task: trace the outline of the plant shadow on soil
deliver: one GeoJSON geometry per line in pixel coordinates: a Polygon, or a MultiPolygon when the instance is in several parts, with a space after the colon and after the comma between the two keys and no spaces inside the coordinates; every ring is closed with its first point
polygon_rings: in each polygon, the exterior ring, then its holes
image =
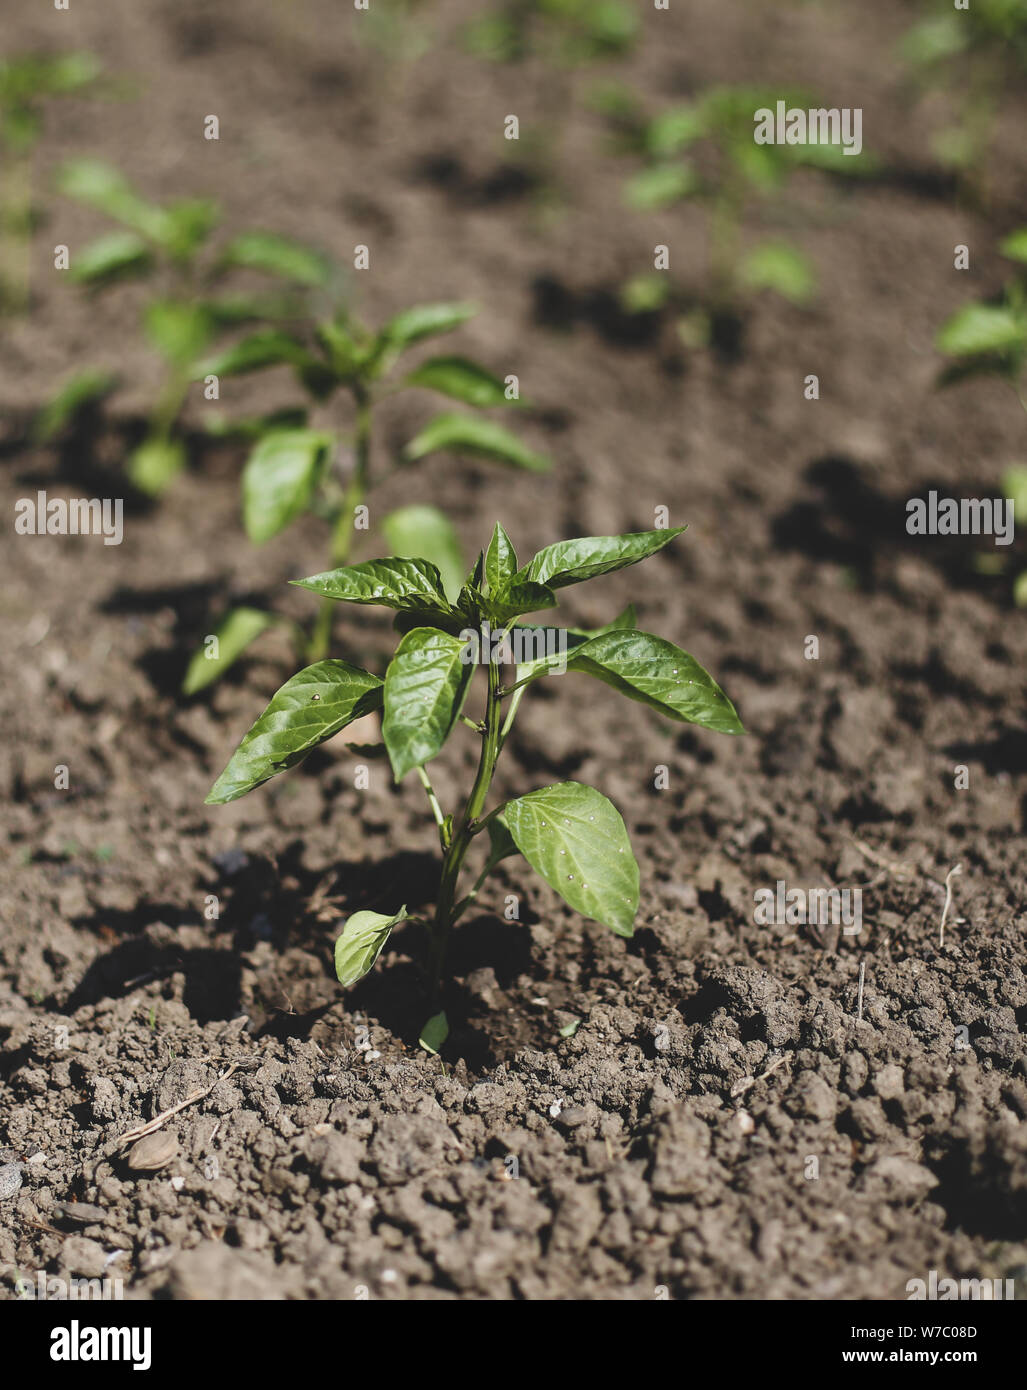
{"type": "MultiPolygon", "coordinates": [[[[954,589],[970,589],[986,596],[995,596],[995,576],[977,572],[971,564],[973,545],[991,544],[991,537],[974,538],[937,536],[929,549],[924,546],[922,537],[906,530],[908,496],[891,496],[871,484],[859,464],[845,455],[828,454],[811,461],[802,479],[817,496],[797,500],[772,521],[772,539],[777,548],[802,553],[807,559],[847,565],[857,573],[862,587],[870,590],[888,585],[885,565],[891,566],[896,555],[915,555],[916,560],[934,565],[954,589]]],[[[924,497],[933,489],[942,497],[960,497],[963,491],[941,478],[919,484],[915,496],[924,497]]],[[[1008,604],[1012,603],[1009,584],[1002,592],[1008,604]]],[[[967,486],[965,496],[976,496],[975,488],[967,486]]]]}
{"type": "MultiPolygon", "coordinates": [[[[91,962],[67,1000],[48,999],[44,1006],[64,1014],[101,1001],[125,997],[144,984],[180,973],[184,978],[182,1002],[199,1025],[237,1016],[244,1007],[243,980],[246,953],[262,940],[269,940],[283,969],[288,953],[297,950],[323,959],[324,975],[308,983],[302,1008],[281,1009],[271,1002],[256,1011],[247,1003],[255,1036],[306,1038],[326,1012],[344,1001],[347,1009],[370,1014],[397,1036],[415,1040],[424,1019],[426,988],[420,963],[427,956],[427,930],[418,914],[433,900],[439,866],[433,854],[404,851],[372,863],[356,862],[338,867],[330,891],[332,930],[352,912],[381,905],[399,883],[412,919],[391,942],[410,957],[391,960],[386,971],[373,973],[343,998],[333,975],[323,919],[312,912],[316,889],[324,887],[325,874],[302,869],[303,842],[295,841],[275,860],[253,856],[244,872],[214,877],[202,889],[224,895],[225,916],[209,924],[211,945],[191,947],[168,941],[166,933],[195,923],[195,912],[170,903],[141,903],[127,910],[103,909],[74,921],[75,928],[116,944],[91,962]],[[231,939],[217,945],[217,938],[231,922],[231,939]],[[272,923],[293,924],[277,930],[272,923]]],[[[444,1002],[455,1035],[466,1045],[468,1065],[494,1065],[487,1036],[466,1022],[482,1006],[457,978],[489,966],[502,990],[531,970],[530,936],[523,928],[537,919],[532,915],[513,926],[485,912],[462,923],[453,932],[444,1002]]]]}

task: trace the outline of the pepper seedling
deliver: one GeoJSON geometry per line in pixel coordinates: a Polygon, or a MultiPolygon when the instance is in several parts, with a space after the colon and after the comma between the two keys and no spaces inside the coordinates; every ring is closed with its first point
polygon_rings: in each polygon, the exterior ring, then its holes
{"type": "MultiPolygon", "coordinates": [[[[499,862],[518,853],[569,906],[624,937],[631,937],[639,902],[639,872],[621,814],[599,790],[575,781],[557,783],[488,807],[490,788],[525,691],[540,679],[568,671],[591,676],[669,718],[732,734],[745,732],[730,701],[696,659],[661,637],[637,630],[633,607],[602,629],[586,630],[522,624],[521,616],[556,607],[558,590],[634,564],[662,550],[683,528],[574,539],[548,546],[521,568],[504,527],[498,525],[454,602],[447,599],[437,567],[420,558],[388,558],[356,564],[293,582],[329,600],[394,608],[403,634],[383,678],[340,660],[326,659],[301,671],[282,686],[242,741],[205,800],[210,804],[229,803],[300,761],[362,714],[381,709],[384,746],[397,782],[414,771],[427,796],[438,830],[442,862],[434,915],[429,923],[428,1016],[419,1041],[436,1052],[449,1032],[441,998],[449,934],[499,862]],[[471,727],[481,742],[477,770],[470,792],[455,812],[445,812],[425,770],[459,724],[471,727]],[[488,677],[484,708],[477,721],[462,712],[478,664],[488,677]],[[466,893],[459,886],[465,858],[481,837],[480,870],[466,893]]],[[[408,917],[403,905],[391,914],[362,910],[347,918],[335,947],[335,970],[342,986],[352,985],[371,969],[393,930],[408,917]]]]}
{"type": "Polygon", "coordinates": [[[89,52],[70,52],[53,56],[29,54],[0,60],[0,149],[3,155],[4,175],[0,214],[0,311],[22,312],[28,304],[28,252],[34,217],[31,183],[32,151],[42,131],[44,107],[52,98],[76,95],[97,86],[100,76],[100,63],[89,52]]]}
{"type": "Polygon", "coordinates": [[[946,386],[973,376],[993,375],[1009,384],[1026,412],[1027,396],[1024,385],[1024,369],[1027,364],[1027,228],[1021,228],[1004,238],[998,249],[1004,257],[1025,267],[1007,283],[994,302],[975,301],[961,307],[943,324],[936,337],[935,344],[938,350],[955,361],[940,374],[939,385],[946,386]]]}
{"type": "MultiPolygon", "coordinates": [[[[847,157],[839,144],[811,141],[801,144],[759,144],[754,141],[755,113],[784,99],[786,106],[807,109],[815,105],[806,92],[718,85],[689,103],[673,106],[648,119],[632,95],[620,86],[596,94],[595,102],[615,131],[615,147],[642,161],[642,168],[623,185],[625,202],[638,212],[658,211],[684,201],[696,202],[708,211],[710,256],[709,281],[704,307],[678,318],[679,333],[688,346],[704,346],[715,338],[719,322],[737,317],[740,301],[766,289],[799,306],[807,305],[816,293],[816,272],[807,257],[788,240],[778,238],[745,248],[742,243],[742,219],[750,203],[775,199],[781,207],[787,180],[802,165],[835,174],[865,173],[872,163],[866,153],[847,157]]],[[[683,308],[668,271],[658,269],[632,277],[621,289],[621,307],[628,313],[655,312],[668,305],[683,308]]]]}
{"type": "MultiPolygon", "coordinates": [[[[331,525],[330,562],[338,567],[348,562],[357,529],[369,530],[368,497],[380,477],[373,458],[375,413],[382,400],[406,388],[426,388],[477,409],[508,406],[520,400],[517,377],[499,378],[475,362],[458,355],[436,355],[421,362],[395,384],[385,380],[406,351],[422,341],[455,330],[476,313],[475,305],[443,302],[413,307],[395,316],[373,333],[343,310],[302,332],[260,329],[199,366],[199,373],[229,376],[285,364],[292,368],[315,405],[342,391],[349,393],[354,417],[352,448],[344,452],[338,431],[308,427],[304,409],[287,428],[254,426],[258,438],[241,477],[244,528],[254,544],[262,544],[308,511],[324,517],[331,525]]],[[[432,417],[404,447],[397,463],[404,466],[441,451],[476,456],[530,471],[547,471],[550,462],[492,419],[448,411],[432,417]]],[[[386,542],[397,557],[421,556],[437,566],[446,592],[458,593],[465,564],[452,522],[437,508],[418,504],[392,511],[381,522],[386,542]]],[[[258,609],[242,607],[226,614],[190,662],[183,685],[184,694],[192,694],[215,681],[261,632],[280,618],[258,609]]],[[[300,660],[322,660],[330,649],[334,604],[326,597],[309,632],[292,623],[300,660]]]]}
{"type": "MultiPolygon", "coordinates": [[[[141,318],[147,344],[164,360],[164,381],[149,417],[147,436],[128,458],[128,475],[135,486],[154,497],[163,492],[185,466],[187,450],[176,427],[200,357],[209,351],[221,333],[246,322],[286,316],[297,310],[296,293],[327,286],[336,273],[327,257],[300,243],[265,231],[244,231],[217,249],[210,242],[221,215],[215,202],[204,198],[177,199],[160,205],[143,198],[119,171],[97,159],[75,159],[58,170],[57,187],[61,193],[108,216],[121,226],[72,252],[69,271],[72,281],[94,292],[127,278],[144,278],[152,288],[141,318]],[[291,294],[219,292],[222,277],[230,271],[255,271],[285,282],[291,294]]],[[[36,429],[41,438],[53,437],[80,410],[114,388],[116,377],[90,370],[73,376],[44,411],[36,429]]]]}
{"type": "Polygon", "coordinates": [[[933,136],[932,144],[935,157],[956,172],[966,194],[981,206],[988,201],[987,175],[988,157],[995,133],[1002,95],[1027,72],[1027,0],[974,0],[970,3],[942,7],[912,25],[903,36],[898,51],[916,88],[944,97],[937,105],[956,117],[933,136]]]}

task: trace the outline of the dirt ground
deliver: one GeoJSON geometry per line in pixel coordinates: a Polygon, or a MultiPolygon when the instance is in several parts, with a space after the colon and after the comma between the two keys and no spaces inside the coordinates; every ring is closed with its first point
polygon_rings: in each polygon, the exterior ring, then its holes
{"type": "MultiPolygon", "coordinates": [[[[864,112],[864,138],[888,170],[854,187],[803,174],[778,212],[756,211],[747,231],[785,230],[816,262],[822,291],[807,311],[761,297],[748,308],[737,354],[686,353],[661,315],[626,322],[613,308],[617,286],[667,243],[683,286],[701,287],[706,222],[689,204],[651,216],[622,206],[626,162],[610,153],[579,76],[561,98],[555,196],[545,200],[502,141],[503,116],[551,109],[561,76],[539,60],[497,69],[463,51],[456,34],[480,6],[461,0],[418,7],[435,43],[403,63],[358,41],[361,16],[330,0],[106,2],[20,9],[13,49],[87,47],[138,87],[119,101],[72,101],[55,108],[38,153],[32,312],[2,329],[2,514],[36,490],[122,496],[121,459],[158,378],[136,343],[137,290],[86,302],[51,269],[53,247],[101,230],[102,220],[47,193],[52,168],[67,154],[103,154],[153,195],[209,193],[222,199],[226,223],[297,234],[348,261],[357,242],[371,246],[371,270],[352,274],[353,300],[372,323],[413,302],[460,297],[483,307],[452,345],[522,379],[525,436],[557,461],[544,478],[447,459],[388,481],[377,505],[429,500],[453,514],[470,554],[501,517],[523,556],[562,537],[649,528],[659,505],[690,530],[651,562],[567,595],[564,619],[600,623],[634,597],[642,624],[690,650],[725,686],[750,733],[740,740],[667,724],[579,676],[553,680],[525,702],[498,791],[514,794],[571,777],[596,784],[623,811],[643,873],[636,936],[627,942],[580,918],[511,860],[457,932],[442,1058],[420,1053],[419,929],[397,931],[374,973],[343,996],[331,968],[336,924],[352,910],[432,903],[435,835],[419,794],[374,762],[368,791],[353,788],[358,756],[337,739],[295,773],[226,808],[202,800],[245,728],[291,669],[288,645],[271,635],[226,679],[190,702],[176,693],[185,661],[226,599],[250,598],[305,618],[309,598],[283,581],[324,568],[325,528],[310,518],[256,551],[238,519],[239,448],[194,439],[194,468],[159,505],[128,503],[124,542],[5,535],[0,736],[5,843],[0,891],[0,1162],[24,1162],[19,1189],[0,1200],[0,1289],[39,1272],[121,1277],[127,1297],[355,1299],[903,1298],[913,1277],[1027,1277],[1026,737],[1023,725],[1024,613],[1011,606],[1009,579],[977,572],[978,540],[907,536],[904,503],[934,486],[949,496],[994,496],[1001,468],[1024,457],[1024,416],[1011,392],[984,381],[938,392],[933,336],[946,313],[1002,284],[997,235],[1027,220],[1022,94],[1005,104],[989,215],[966,208],[930,162],[931,103],[909,104],[893,50],[913,7],[683,2],[644,15],[639,49],[616,69],[655,109],[713,81],[803,81],[864,112]],[[28,422],[61,377],[84,363],[113,366],[127,381],[98,425],[60,450],[33,445],[28,422]],[[801,927],[758,925],[753,893],[776,885],[863,887],[863,932],[823,942],[801,927]],[[171,1162],[154,1173],[126,1166],[120,1136],[200,1092],[165,1125],[171,1162]],[[952,270],[956,244],[971,246],[971,272],[952,270]],[[503,920],[505,895],[520,896],[520,922],[503,920]],[[212,111],[222,138],[201,138],[212,111]]],[[[390,628],[372,609],[340,621],[336,653],[382,669],[390,628]]],[[[232,382],[227,408],[242,413],[293,396],[285,375],[232,382]]],[[[467,730],[435,765],[439,794],[452,803],[474,763],[467,730]]],[[[405,396],[386,415],[382,452],[406,440],[430,407],[405,396]]]]}

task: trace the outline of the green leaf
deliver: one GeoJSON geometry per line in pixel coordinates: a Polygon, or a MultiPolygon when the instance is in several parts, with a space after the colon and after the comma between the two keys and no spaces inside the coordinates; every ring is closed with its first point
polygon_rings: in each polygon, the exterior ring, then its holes
{"type": "Polygon", "coordinates": [[[461,546],[451,522],[439,509],[428,505],[412,504],[389,513],[382,523],[383,533],[392,554],[401,558],[422,557],[437,566],[447,596],[453,598],[459,593],[464,573],[464,564],[461,546]]]}
{"type": "Polygon", "coordinates": [[[222,261],[227,266],[254,270],[284,278],[309,287],[316,287],[328,284],[332,275],[332,265],[329,259],[319,252],[297,241],[270,232],[252,231],[239,235],[230,241],[223,252],[222,261]]]}
{"type": "Polygon", "coordinates": [[[404,457],[409,461],[414,461],[432,453],[444,450],[483,457],[534,472],[543,472],[549,469],[550,461],[544,456],[535,453],[509,431],[491,421],[447,412],[433,418],[404,449],[404,457]]]}
{"type": "Polygon", "coordinates": [[[551,589],[545,585],[523,579],[515,574],[513,579],[501,588],[497,594],[484,600],[484,609],[489,621],[498,627],[506,626],[512,619],[556,606],[557,600],[551,589]]]}
{"type": "Polygon", "coordinates": [[[611,536],[578,538],[559,542],[538,552],[528,566],[519,572],[518,577],[541,583],[552,589],[557,589],[632,565],[656,553],[687,528],[677,527],[611,536]]]}
{"type": "Polygon", "coordinates": [[[973,303],[960,309],[943,325],[936,338],[936,347],[944,354],[954,356],[966,356],[984,353],[998,354],[1027,347],[1027,319],[1007,307],[973,303]]]}
{"type": "Polygon", "coordinates": [[[708,114],[699,106],[689,105],[669,109],[652,120],[645,129],[645,142],[648,152],[656,158],[672,157],[708,134],[708,114]]]}
{"type": "Polygon", "coordinates": [[[639,899],[639,872],[622,818],[611,802],[595,789],[577,782],[559,783],[509,802],[504,813],[513,839],[529,864],[571,907],[626,937],[631,936],[639,899]]]}
{"type": "Polygon", "coordinates": [[[261,328],[199,364],[194,375],[201,377],[208,375],[238,375],[272,366],[286,364],[298,367],[318,361],[304,346],[289,334],[275,328],[261,328]]]}
{"type": "Polygon", "coordinates": [[[790,302],[799,305],[808,303],[816,291],[816,278],[809,260],[797,249],[786,243],[763,243],[746,254],[741,263],[740,276],[743,285],[751,291],[772,290],[790,302]]]}
{"type": "Polygon", "coordinates": [[[505,858],[512,857],[520,852],[511,834],[502,813],[487,822],[486,827],[490,843],[490,847],[486,863],[486,873],[491,872],[494,867],[505,858]]]}
{"type": "Polygon", "coordinates": [[[141,491],[151,496],[161,495],[186,465],[186,452],[181,440],[155,437],[145,441],[129,456],[127,470],[130,480],[141,491]]]}
{"type": "Polygon", "coordinates": [[[1014,517],[1016,524],[1027,525],[1027,466],[1020,465],[1007,469],[1002,478],[1002,487],[1003,495],[1014,503],[1014,517]]]}
{"type": "Polygon", "coordinates": [[[312,750],[358,718],[382,706],[383,682],[373,674],[339,660],[324,660],[300,671],[281,687],[245,736],[206,798],[206,804],[222,804],[237,799],[281,771],[298,765],[312,750]]]}
{"type": "Polygon", "coordinates": [[[399,351],[429,336],[436,336],[454,330],[477,313],[477,306],[470,303],[438,303],[417,306],[398,314],[383,327],[378,336],[379,343],[391,351],[399,351]]]}
{"type": "Polygon", "coordinates": [[[144,315],[144,329],[152,345],[168,361],[179,369],[188,369],[208,345],[213,332],[213,324],[210,316],[203,305],[167,300],[153,300],[147,305],[144,315]]]}
{"type": "Polygon", "coordinates": [[[1023,263],[1027,263],[1027,228],[1022,228],[1010,234],[999,243],[999,251],[1005,257],[1023,263]]]}
{"type": "Polygon", "coordinates": [[[447,1017],[444,1011],[440,1011],[427,1020],[421,1030],[418,1041],[421,1048],[433,1055],[437,1055],[449,1035],[449,1027],[447,1017]]]}
{"type": "Polygon", "coordinates": [[[664,272],[653,271],[633,276],[621,286],[618,297],[621,306],[625,312],[633,314],[658,312],[668,301],[671,297],[673,287],[669,276],[664,272]]]}
{"type": "Polygon", "coordinates": [[[517,567],[517,557],[513,544],[502,525],[497,521],[484,561],[484,576],[489,594],[495,594],[514,577],[517,567]]]}
{"type": "Polygon", "coordinates": [[[366,910],[352,914],[345,922],[342,933],[337,939],[334,952],[334,962],[338,981],[346,988],[355,983],[372,969],[394,927],[408,916],[404,905],[396,914],[389,916],[366,910]]]}
{"type": "Polygon", "coordinates": [[[220,621],[211,635],[216,638],[216,645],[210,648],[207,640],[192,656],[182,684],[182,694],[191,696],[216,681],[255,639],[276,621],[274,615],[249,607],[243,606],[230,611],[220,621]],[[210,650],[216,651],[216,655],[209,654],[210,650]]]}
{"type": "Polygon", "coordinates": [[[1027,569],[1019,574],[1014,582],[1013,589],[1013,597],[1015,605],[1022,608],[1027,608],[1027,569]]]}
{"type": "Polygon", "coordinates": [[[414,767],[421,766],[437,755],[446,741],[461,711],[474,669],[473,663],[465,659],[467,646],[456,637],[432,627],[417,627],[403,637],[389,665],[385,681],[382,731],[396,781],[400,781],[414,767]]]}
{"type": "Polygon", "coordinates": [[[509,404],[504,382],[484,368],[466,358],[458,356],[436,356],[425,361],[405,378],[405,385],[431,389],[473,406],[481,408],[509,404]]]}
{"type": "Polygon", "coordinates": [[[565,1039],[574,1036],[580,1026],[581,1018],[575,1018],[558,1030],[558,1036],[565,1039]]]}
{"type": "Polygon", "coordinates": [[[448,616],[452,611],[445,596],[440,574],[436,566],[420,558],[387,558],[360,563],[291,582],[298,586],[337,600],[361,604],[377,604],[403,612],[437,612],[448,616]]]}
{"type": "Polygon", "coordinates": [[[667,207],[694,194],[700,186],[699,178],[690,164],[661,164],[644,169],[630,178],[625,185],[624,193],[627,204],[634,209],[641,211],[655,210],[667,207]]]}
{"type": "Polygon", "coordinates": [[[115,374],[101,370],[87,369],[74,375],[64,383],[57,393],[39,413],[34,426],[35,438],[42,442],[49,441],[62,433],[81,411],[101,400],[115,388],[118,379],[115,374]]]}
{"type": "Polygon", "coordinates": [[[691,656],[664,639],[645,632],[614,630],[587,641],[568,654],[568,669],[593,676],[630,698],[645,704],[669,718],[697,724],[719,732],[738,734],[745,732],[731,703],[710,675],[691,656]]]}
{"type": "Polygon", "coordinates": [[[172,259],[181,264],[188,264],[219,221],[220,216],[217,204],[208,199],[190,199],[177,200],[163,210],[163,225],[159,238],[162,247],[172,259]]]}
{"type": "Polygon", "coordinates": [[[335,441],[331,433],[302,429],[273,432],[260,441],[249,456],[242,477],[243,521],[248,535],[257,545],[267,541],[304,512],[310,505],[328,453],[335,441]]]}
{"type": "Polygon", "coordinates": [[[207,433],[215,437],[224,438],[236,437],[256,441],[271,432],[306,428],[308,415],[302,407],[285,407],[262,416],[232,418],[219,414],[205,413],[204,426],[207,433]]]}
{"type": "Polygon", "coordinates": [[[163,210],[140,197],[121,173],[114,167],[100,160],[85,158],[67,161],[57,172],[55,183],[59,192],[99,211],[152,240],[162,242],[166,234],[166,215],[163,210]]]}
{"type": "Polygon", "coordinates": [[[145,241],[132,231],[116,231],[104,235],[74,253],[70,266],[70,275],[75,284],[98,285],[149,269],[152,263],[152,255],[145,241]]]}

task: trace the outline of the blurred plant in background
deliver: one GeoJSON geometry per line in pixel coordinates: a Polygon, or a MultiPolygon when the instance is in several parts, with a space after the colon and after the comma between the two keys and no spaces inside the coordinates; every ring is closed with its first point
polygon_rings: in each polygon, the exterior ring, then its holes
{"type": "MultiPolygon", "coordinates": [[[[1003,476],[1002,487],[1004,496],[1012,501],[1014,510],[1014,522],[1016,526],[1027,527],[1027,466],[1021,465],[1008,469],[1003,476]]],[[[1023,570],[1013,581],[1013,599],[1017,606],[1027,608],[1027,570],[1023,570]]]]}
{"type": "MultiPolygon", "coordinates": [[[[477,311],[470,304],[448,303],[411,307],[372,333],[343,309],[289,331],[263,327],[196,367],[198,375],[232,376],[282,364],[292,368],[308,396],[309,406],[234,425],[235,431],[256,440],[242,477],[243,518],[248,537],[261,545],[305,513],[320,515],[332,525],[330,560],[336,566],[348,563],[356,530],[370,530],[369,493],[385,476],[375,469],[372,453],[375,409],[383,399],[407,388],[429,389],[477,409],[508,406],[520,400],[516,378],[502,380],[470,359],[455,355],[430,356],[392,386],[383,384],[403,353],[421,341],[455,330],[477,311]],[[336,430],[309,427],[309,410],[343,390],[349,394],[355,420],[347,469],[343,460],[342,439],[336,430]]],[[[518,437],[490,419],[453,411],[434,416],[403,449],[393,469],[444,451],[481,457],[535,473],[549,468],[549,459],[532,451],[518,437]]],[[[449,519],[434,506],[410,505],[391,512],[381,524],[392,555],[422,557],[437,566],[447,593],[459,591],[465,565],[459,542],[449,519]]],[[[211,635],[218,641],[195,652],[184,679],[183,694],[193,694],[216,680],[266,628],[283,620],[271,613],[244,606],[227,612],[211,635]]],[[[310,633],[290,622],[300,660],[322,661],[330,649],[334,604],[325,598],[310,633]]]]}
{"type": "Polygon", "coordinates": [[[936,349],[955,361],[940,374],[939,385],[946,386],[972,376],[993,375],[1009,383],[1026,412],[1027,400],[1024,388],[1024,368],[1027,363],[1027,227],[1005,236],[998,249],[1003,256],[1020,264],[1024,269],[1007,282],[994,302],[974,301],[960,308],[943,324],[936,337],[936,349]]]}
{"type": "Polygon", "coordinates": [[[932,143],[935,156],[958,173],[965,192],[978,203],[987,201],[987,159],[1003,94],[1011,81],[1027,72],[1027,0],[973,0],[966,9],[955,9],[949,0],[935,0],[925,7],[931,12],[911,27],[901,41],[899,51],[918,90],[941,93],[954,118],[936,134],[932,143]]]}
{"type": "Polygon", "coordinates": [[[503,0],[464,29],[463,38],[468,51],[494,64],[514,65],[535,57],[555,70],[541,91],[536,109],[538,118],[530,129],[522,129],[514,147],[517,159],[532,172],[542,202],[555,203],[560,192],[556,161],[558,143],[576,99],[574,73],[600,62],[620,58],[634,48],[641,26],[636,8],[625,0],[503,0]]]}
{"type": "MultiPolygon", "coordinates": [[[[744,296],[769,289],[794,304],[807,305],[815,295],[816,275],[810,260],[788,240],[779,239],[743,246],[743,218],[752,203],[783,199],[789,176],[803,166],[849,176],[866,173],[874,166],[866,152],[847,156],[839,143],[757,144],[754,139],[754,114],[784,98],[787,106],[807,109],[815,104],[806,93],[739,86],[718,86],[689,102],[669,108],[653,118],[648,118],[633,95],[620,86],[597,92],[593,100],[615,131],[615,149],[641,160],[642,166],[624,185],[625,202],[638,212],[660,210],[685,201],[695,201],[707,209],[710,256],[708,287],[703,297],[708,307],[680,320],[680,333],[688,345],[699,346],[709,342],[718,316],[734,315],[744,296]]],[[[631,278],[622,288],[622,306],[629,312],[651,312],[676,302],[675,283],[667,272],[654,271],[631,278]]]]}
{"type": "MultiPolygon", "coordinates": [[[[243,232],[216,249],[210,242],[221,216],[216,202],[206,198],[185,198],[159,204],[145,200],[117,170],[98,160],[76,159],[62,166],[56,182],[60,192],[105,214],[121,226],[72,252],[69,274],[74,282],[95,294],[127,278],[142,278],[150,291],[142,314],[142,332],[148,346],[163,359],[164,382],[150,413],[146,438],[128,458],[128,475],[135,486],[151,496],[162,493],[186,464],[186,451],[177,424],[199,360],[223,331],[246,321],[283,317],[299,311],[298,293],[328,287],[337,274],[327,257],[297,242],[263,231],[243,232]],[[289,294],[222,292],[222,280],[229,271],[256,271],[287,283],[289,294]]],[[[85,407],[113,389],[117,380],[110,374],[87,368],[70,379],[41,414],[36,431],[41,439],[52,439],[85,407]]]]}
{"type": "Polygon", "coordinates": [[[0,60],[0,160],[4,169],[0,193],[0,312],[22,313],[28,305],[28,267],[29,245],[34,219],[32,196],[32,151],[42,131],[46,106],[53,98],[83,93],[97,86],[101,70],[98,60],[87,52],[72,52],[54,56],[28,55],[0,60]]]}

